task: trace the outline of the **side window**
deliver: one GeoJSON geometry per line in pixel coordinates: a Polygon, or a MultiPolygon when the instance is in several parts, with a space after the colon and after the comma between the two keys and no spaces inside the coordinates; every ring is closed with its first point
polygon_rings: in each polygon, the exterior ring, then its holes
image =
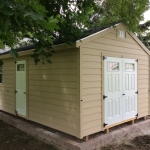
{"type": "Polygon", "coordinates": [[[2,67],[0,67],[0,83],[2,83],[2,67]]]}

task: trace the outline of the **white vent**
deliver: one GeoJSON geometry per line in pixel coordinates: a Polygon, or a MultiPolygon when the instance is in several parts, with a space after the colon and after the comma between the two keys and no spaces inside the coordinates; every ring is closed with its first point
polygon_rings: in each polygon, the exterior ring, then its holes
{"type": "Polygon", "coordinates": [[[118,36],[122,38],[125,38],[126,37],[125,32],[125,31],[118,30],[118,36]]]}

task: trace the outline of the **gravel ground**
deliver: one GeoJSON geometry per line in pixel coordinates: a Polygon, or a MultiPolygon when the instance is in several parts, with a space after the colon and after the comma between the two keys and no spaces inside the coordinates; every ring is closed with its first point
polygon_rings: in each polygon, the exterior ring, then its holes
{"type": "Polygon", "coordinates": [[[120,144],[112,143],[114,144],[107,145],[101,148],[101,150],[150,150],[150,135],[144,135],[142,136],[138,136],[136,137],[131,140],[127,139],[120,144]]]}

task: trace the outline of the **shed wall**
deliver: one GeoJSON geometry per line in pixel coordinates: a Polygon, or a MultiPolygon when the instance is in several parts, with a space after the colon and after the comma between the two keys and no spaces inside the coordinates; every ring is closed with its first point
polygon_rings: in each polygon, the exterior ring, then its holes
{"type": "MultiPolygon", "coordinates": [[[[0,110],[2,110],[9,113],[14,114],[15,114],[16,106],[16,96],[15,92],[16,88],[16,74],[15,70],[16,70],[15,60],[12,58],[8,58],[6,59],[2,59],[3,63],[2,70],[2,83],[0,83],[0,110]]],[[[19,57],[18,60],[25,60],[27,61],[28,56],[21,56],[23,57],[19,57]]]]}
{"type": "Polygon", "coordinates": [[[15,79],[14,81],[15,75],[15,63],[14,59],[10,59],[12,58],[3,60],[4,65],[3,63],[2,74],[2,82],[4,83],[0,83],[0,110],[2,110],[12,114],[15,114],[15,79]]]}
{"type": "MultiPolygon", "coordinates": [[[[20,60],[26,60],[27,62],[27,94],[28,92],[27,99],[27,118],[33,121],[50,127],[64,132],[75,136],[79,137],[79,88],[77,87],[79,80],[77,80],[79,75],[77,75],[77,70],[80,68],[77,64],[77,49],[70,49],[66,50],[56,51],[51,58],[52,64],[46,63],[43,65],[42,63],[38,63],[38,65],[35,65],[33,59],[28,56],[24,59],[24,57],[19,57],[20,60]]],[[[15,102],[15,60],[12,58],[8,59],[3,59],[4,64],[3,67],[3,82],[0,86],[0,109],[4,111],[8,112],[15,115],[15,107],[16,109],[15,102]]]]}
{"type": "Polygon", "coordinates": [[[34,121],[64,132],[79,137],[79,107],[78,90],[77,86],[78,84],[77,77],[78,79],[77,70],[80,68],[77,65],[77,49],[71,49],[67,50],[56,51],[55,53],[51,58],[52,63],[43,65],[42,62],[35,66],[33,60],[29,58],[29,95],[29,120],[34,121]]]}
{"type": "MultiPolygon", "coordinates": [[[[89,42],[81,46],[81,66],[82,70],[81,75],[81,99],[83,99],[81,116],[83,125],[81,131],[81,136],[83,137],[90,134],[103,130],[103,102],[102,98],[103,88],[103,63],[102,56],[119,57],[138,59],[138,92],[139,90],[138,99],[138,112],[139,118],[148,115],[149,103],[148,104],[149,98],[148,92],[149,86],[149,59],[148,55],[138,44],[129,34],[126,34],[126,38],[125,39],[119,38],[117,38],[117,34],[116,29],[112,30],[111,28],[109,33],[108,31],[107,34],[104,34],[96,39],[92,40],[89,42]]],[[[119,26],[120,29],[124,28],[121,26],[119,26]]]]}

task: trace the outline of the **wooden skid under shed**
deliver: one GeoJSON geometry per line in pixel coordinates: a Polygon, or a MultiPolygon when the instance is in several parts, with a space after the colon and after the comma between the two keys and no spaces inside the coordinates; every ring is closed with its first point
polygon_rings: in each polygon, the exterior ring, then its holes
{"type": "Polygon", "coordinates": [[[134,124],[134,120],[138,118],[136,117],[133,118],[119,122],[111,125],[106,126],[104,129],[106,132],[107,133],[109,133],[109,129],[112,127],[119,125],[124,123],[132,121],[131,122],[131,124],[134,124]]]}

